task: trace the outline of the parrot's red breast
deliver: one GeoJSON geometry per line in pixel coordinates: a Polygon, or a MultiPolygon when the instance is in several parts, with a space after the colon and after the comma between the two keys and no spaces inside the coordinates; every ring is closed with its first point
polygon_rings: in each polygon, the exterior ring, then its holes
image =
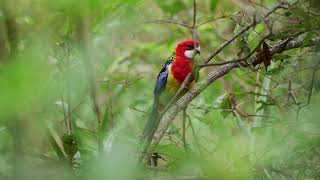
{"type": "Polygon", "coordinates": [[[188,75],[188,74],[192,72],[192,67],[193,65],[188,58],[177,56],[176,55],[175,59],[172,64],[171,69],[172,74],[174,79],[181,85],[185,79],[188,75]]]}

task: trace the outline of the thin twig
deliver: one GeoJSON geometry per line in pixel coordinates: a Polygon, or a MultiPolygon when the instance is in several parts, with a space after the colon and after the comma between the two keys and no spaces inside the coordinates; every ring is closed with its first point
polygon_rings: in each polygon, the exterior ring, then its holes
{"type": "Polygon", "coordinates": [[[217,63],[213,63],[205,64],[198,65],[199,68],[207,67],[218,66],[224,65],[232,63],[237,63],[245,60],[243,59],[245,58],[238,58],[236,59],[224,62],[217,63]]]}
{"type": "Polygon", "coordinates": [[[196,0],[193,0],[193,28],[197,27],[196,26],[196,15],[197,11],[196,8],[197,10],[196,6],[197,8],[196,4],[196,0]]]}
{"type": "Polygon", "coordinates": [[[196,37],[196,32],[197,26],[196,28],[196,23],[197,9],[196,0],[193,0],[193,21],[192,30],[192,34],[194,42],[194,47],[196,47],[196,40],[197,42],[196,37]]]}
{"type": "Polygon", "coordinates": [[[261,23],[263,21],[279,8],[283,8],[283,5],[279,4],[274,7],[265,15],[260,19],[259,20],[255,20],[249,25],[245,27],[241,30],[229,40],[225,42],[216,50],[208,56],[208,57],[203,64],[206,64],[212,60],[210,59],[212,59],[222,51],[225,47],[231,43],[241,35],[248,30],[253,27],[257,24],[261,23]]]}
{"type": "Polygon", "coordinates": [[[194,129],[191,119],[188,115],[186,115],[189,121],[189,122],[193,135],[195,141],[200,155],[202,155],[202,152],[200,148],[200,144],[197,136],[194,129]]]}
{"type": "Polygon", "coordinates": [[[288,87],[288,92],[287,103],[285,104],[289,104],[290,99],[292,98],[295,104],[298,105],[299,104],[296,97],[294,93],[294,91],[292,87],[292,82],[293,81],[289,80],[288,87]]]}
{"type": "Polygon", "coordinates": [[[68,104],[67,102],[68,110],[67,108],[68,112],[69,121],[66,122],[68,122],[69,132],[69,136],[71,134],[72,130],[72,123],[71,108],[71,93],[69,88],[68,91],[68,104]]]}
{"type": "Polygon", "coordinates": [[[237,58],[237,59],[224,62],[218,63],[214,63],[206,64],[198,65],[199,68],[214,66],[219,66],[231,63],[237,63],[242,62],[248,59],[260,48],[263,43],[271,34],[268,35],[262,38],[258,44],[255,48],[255,49],[251,51],[248,55],[242,58],[237,58]]]}
{"type": "Polygon", "coordinates": [[[188,150],[186,139],[186,109],[183,110],[183,114],[182,129],[182,139],[185,151],[189,151],[188,150]]]}
{"type": "Polygon", "coordinates": [[[68,127],[68,123],[67,120],[68,118],[65,110],[63,98],[62,93],[60,96],[60,100],[62,104],[62,106],[64,117],[64,121],[67,133],[68,134],[70,134],[70,131],[68,127]]]}
{"type": "Polygon", "coordinates": [[[80,103],[75,106],[72,110],[71,109],[69,114],[65,116],[63,121],[66,121],[74,112],[75,111],[77,110],[84,101],[86,99],[83,99],[80,103]]]}
{"type": "Polygon", "coordinates": [[[153,22],[166,23],[173,24],[185,27],[189,29],[192,29],[192,27],[184,23],[178,22],[171,20],[152,20],[144,22],[147,23],[155,23],[153,22]]]}
{"type": "Polygon", "coordinates": [[[307,104],[310,104],[313,90],[314,83],[316,75],[318,69],[314,69],[312,74],[312,78],[309,90],[307,104]]]}
{"type": "Polygon", "coordinates": [[[196,28],[198,28],[203,25],[208,23],[216,21],[221,19],[228,18],[230,17],[226,15],[224,15],[216,18],[215,18],[204,21],[196,25],[196,28]]]}
{"type": "Polygon", "coordinates": [[[76,20],[78,20],[77,24],[77,28],[79,35],[81,44],[82,54],[82,59],[86,67],[87,74],[87,78],[90,88],[90,94],[93,105],[93,109],[96,116],[98,122],[98,126],[100,126],[102,120],[100,108],[97,97],[97,89],[94,70],[93,59],[91,49],[91,43],[89,36],[88,19],[86,15],[89,12],[85,11],[84,11],[82,15],[76,20]]]}

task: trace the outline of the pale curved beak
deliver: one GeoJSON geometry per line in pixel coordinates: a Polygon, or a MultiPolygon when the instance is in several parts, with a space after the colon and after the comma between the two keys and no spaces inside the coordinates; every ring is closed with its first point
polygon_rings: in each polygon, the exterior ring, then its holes
{"type": "Polygon", "coordinates": [[[195,48],[196,53],[194,54],[199,54],[200,56],[200,46],[199,46],[195,48]]]}

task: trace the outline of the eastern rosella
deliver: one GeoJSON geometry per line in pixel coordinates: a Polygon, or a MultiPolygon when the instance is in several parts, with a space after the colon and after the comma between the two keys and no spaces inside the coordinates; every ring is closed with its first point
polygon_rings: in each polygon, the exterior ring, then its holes
{"type": "Polygon", "coordinates": [[[180,42],[177,45],[173,54],[163,65],[159,73],[155,84],[154,91],[154,100],[152,110],[148,120],[146,123],[140,143],[148,144],[152,141],[153,135],[157,129],[160,119],[159,114],[163,109],[171,100],[173,98],[188,74],[192,72],[195,65],[194,58],[195,54],[200,54],[200,48],[199,43],[191,39],[180,42]]]}

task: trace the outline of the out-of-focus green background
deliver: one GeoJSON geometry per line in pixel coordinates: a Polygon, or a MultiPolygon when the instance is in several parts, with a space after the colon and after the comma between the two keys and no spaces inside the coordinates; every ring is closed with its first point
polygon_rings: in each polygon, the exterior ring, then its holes
{"type": "MultiPolygon", "coordinates": [[[[294,179],[315,180],[320,178],[320,143],[319,102],[320,98],[319,45],[315,47],[294,49],[274,56],[272,65],[265,71],[263,66],[258,70],[238,68],[213,83],[190,104],[187,112],[192,122],[194,134],[189,124],[186,132],[188,151],[183,148],[180,114],[155,150],[167,160],[159,160],[159,167],[148,167],[138,163],[138,141],[153,100],[153,86],[161,65],[172,53],[176,43],[187,38],[193,38],[189,28],[163,21],[170,20],[191,25],[193,20],[193,1],[189,0],[40,0],[1,0],[0,5],[0,179],[186,179],[294,179]],[[238,114],[231,111],[230,95],[236,98],[238,114]]],[[[202,51],[197,61],[201,62],[211,52],[252,21],[254,17],[260,18],[279,1],[272,0],[197,0],[197,24],[208,22],[196,28],[202,51]]],[[[319,34],[320,20],[318,0],[288,0],[289,8],[277,11],[265,23],[261,23],[245,33],[215,58],[215,62],[224,61],[247,54],[256,47],[260,40],[271,28],[273,33],[267,42],[271,45],[296,33],[300,33],[306,45],[319,34]]],[[[216,68],[210,67],[200,71],[200,80],[216,68]]]]}

